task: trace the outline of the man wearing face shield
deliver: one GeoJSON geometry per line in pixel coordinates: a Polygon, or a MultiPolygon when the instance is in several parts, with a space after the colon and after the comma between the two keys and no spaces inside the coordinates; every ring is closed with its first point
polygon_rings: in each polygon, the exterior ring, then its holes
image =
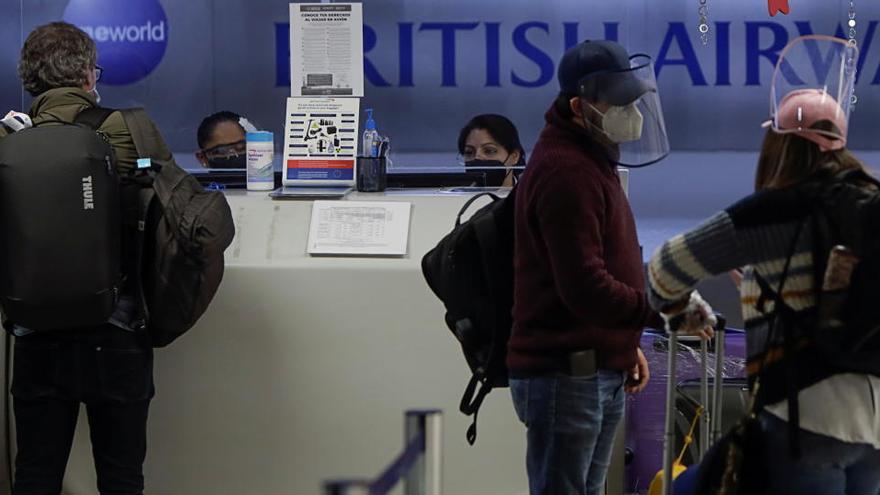
{"type": "Polygon", "coordinates": [[[546,123],[517,189],[515,212],[515,270],[513,324],[507,363],[510,371],[510,387],[516,412],[527,428],[527,466],[531,494],[602,494],[615,430],[623,414],[625,392],[641,391],[649,380],[646,360],[638,347],[643,327],[663,325],[659,316],[648,304],[644,288],[643,264],[632,213],[618,176],[617,165],[642,166],[661,160],[669,150],[652,69],[648,56],[629,56],[623,47],[610,41],[586,41],[566,51],[559,66],[560,95],[545,115],[546,123]]]}

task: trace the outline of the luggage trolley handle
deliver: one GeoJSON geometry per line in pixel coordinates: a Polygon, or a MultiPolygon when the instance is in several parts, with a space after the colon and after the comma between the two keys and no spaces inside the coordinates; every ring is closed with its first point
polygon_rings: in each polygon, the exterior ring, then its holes
{"type": "MultiPolygon", "coordinates": [[[[680,315],[671,319],[669,323],[668,334],[669,342],[667,352],[667,364],[666,419],[664,429],[663,484],[663,495],[673,495],[673,486],[672,467],[675,456],[675,433],[674,429],[675,421],[676,369],[677,363],[678,329],[684,321],[684,316],[680,315]]],[[[723,368],[724,350],[724,340],[726,321],[722,314],[716,314],[715,337],[716,366],[711,411],[703,413],[708,415],[708,420],[701,429],[701,456],[710,444],[706,441],[707,433],[711,432],[712,440],[720,436],[721,426],[720,422],[721,398],[723,383],[721,372],[723,368]]],[[[705,408],[708,399],[707,343],[703,342],[701,346],[701,399],[705,408]]]]}
{"type": "Polygon", "coordinates": [[[713,395],[710,420],[711,433],[709,445],[713,444],[721,438],[722,434],[723,391],[725,352],[726,320],[722,314],[716,314],[717,324],[714,329],[715,333],[714,337],[715,341],[715,366],[713,395]]]}

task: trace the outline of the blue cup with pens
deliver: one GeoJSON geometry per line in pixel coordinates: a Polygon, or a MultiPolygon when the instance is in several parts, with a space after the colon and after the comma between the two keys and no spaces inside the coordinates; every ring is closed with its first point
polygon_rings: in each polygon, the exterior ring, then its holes
{"type": "Polygon", "coordinates": [[[364,136],[363,156],[357,158],[356,171],[356,187],[359,192],[379,192],[386,190],[387,178],[387,155],[390,145],[389,139],[378,134],[375,123],[372,119],[372,109],[367,109],[370,116],[364,136]]]}

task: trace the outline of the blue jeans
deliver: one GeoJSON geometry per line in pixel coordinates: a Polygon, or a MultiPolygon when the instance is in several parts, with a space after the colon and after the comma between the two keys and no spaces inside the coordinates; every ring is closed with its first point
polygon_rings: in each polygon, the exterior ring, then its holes
{"type": "MultiPolygon", "coordinates": [[[[770,480],[769,492],[775,495],[800,494],[829,495],[880,495],[880,451],[867,444],[848,443],[826,436],[800,429],[800,444],[801,458],[796,461],[789,456],[788,424],[784,421],[766,412],[760,416],[765,433],[764,442],[764,457],[770,480]]],[[[841,419],[845,418],[845,411],[841,411],[841,419]]]]}
{"type": "Polygon", "coordinates": [[[603,493],[605,480],[610,461],[616,427],[622,418],[624,409],[623,372],[600,370],[599,374],[589,377],[553,376],[510,380],[510,388],[517,415],[527,428],[527,469],[531,495],[598,495],[603,493]]]}

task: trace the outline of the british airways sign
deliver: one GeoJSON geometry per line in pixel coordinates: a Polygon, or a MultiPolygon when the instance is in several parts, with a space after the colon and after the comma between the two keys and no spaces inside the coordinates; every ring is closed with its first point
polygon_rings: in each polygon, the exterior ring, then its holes
{"type": "MultiPolygon", "coordinates": [[[[708,0],[708,45],[700,43],[698,0],[372,0],[364,2],[364,63],[366,91],[361,108],[373,107],[380,130],[392,137],[394,152],[454,152],[458,129],[474,114],[490,112],[508,115],[518,127],[526,148],[533,144],[543,125],[543,114],[557,93],[556,68],[564,49],[584,39],[615,39],[633,53],[644,53],[653,57],[671,143],[676,150],[755,150],[762,136],[761,122],[769,116],[769,82],[777,57],[787,42],[803,34],[849,35],[848,3],[825,0],[793,1],[789,14],[770,17],[766,0],[708,0]]],[[[289,94],[289,10],[287,1],[201,0],[183,3],[160,0],[60,0],[52,4],[65,5],[64,18],[88,30],[99,46],[100,63],[106,68],[102,82],[116,86],[104,96],[122,106],[148,106],[175,149],[188,150],[194,146],[196,127],[203,116],[220,109],[235,110],[277,134],[283,133],[283,101],[289,94]]],[[[855,27],[859,46],[857,104],[850,123],[850,143],[857,149],[880,149],[875,130],[880,97],[880,0],[856,0],[855,27]]],[[[800,66],[786,77],[809,78],[805,71],[823,71],[825,53],[815,52],[812,68],[800,66]]],[[[21,94],[18,81],[0,82],[0,94],[21,94]]],[[[56,18],[30,16],[34,22],[47,22],[56,18]]]]}
{"type": "MultiPolygon", "coordinates": [[[[485,87],[517,86],[527,88],[541,87],[555,82],[555,63],[566,49],[587,38],[587,33],[582,33],[578,22],[564,22],[558,25],[537,21],[521,22],[512,29],[508,40],[501,40],[501,22],[398,22],[396,32],[382,34],[395,36],[398,48],[396,73],[378,69],[373,60],[375,56],[388,56],[384,53],[372,54],[379,42],[379,33],[369,25],[364,25],[364,67],[366,80],[375,87],[416,87],[414,76],[421,64],[435,66],[438,60],[415,57],[414,43],[417,37],[439,32],[441,56],[441,76],[434,84],[441,87],[457,87],[459,63],[457,52],[462,49],[460,38],[465,34],[477,35],[482,44],[475,46],[471,41],[464,48],[485,53],[485,63],[481,68],[485,87]],[[502,72],[501,43],[514,47],[514,56],[534,65],[536,75],[524,76],[513,70],[502,72]],[[548,37],[556,31],[565,42],[554,52],[547,51],[531,40],[538,37],[548,37]]],[[[664,34],[656,52],[652,54],[658,79],[662,79],[663,70],[673,67],[680,67],[685,70],[693,86],[728,86],[736,84],[756,86],[761,84],[762,61],[766,61],[768,69],[775,65],[779,53],[790,40],[798,36],[818,33],[810,21],[794,21],[792,31],[778,21],[743,21],[736,25],[730,21],[714,21],[712,43],[716,58],[712,67],[700,62],[691,32],[685,22],[675,21],[666,23],[664,34]],[[732,75],[733,53],[731,38],[733,29],[742,29],[746,45],[734,51],[744,59],[745,70],[737,81],[732,75]]],[[[865,28],[861,37],[858,71],[860,79],[868,78],[870,85],[880,85],[880,60],[867,67],[866,62],[874,47],[879,20],[862,21],[865,28]]],[[[279,22],[276,26],[276,85],[289,86],[289,24],[279,22]]],[[[620,41],[621,22],[603,22],[602,33],[589,33],[605,39],[620,41]]],[[[822,54],[817,51],[813,55],[814,68],[819,71],[824,63],[822,54]]],[[[844,25],[838,24],[832,34],[845,39],[844,25]]]]}

